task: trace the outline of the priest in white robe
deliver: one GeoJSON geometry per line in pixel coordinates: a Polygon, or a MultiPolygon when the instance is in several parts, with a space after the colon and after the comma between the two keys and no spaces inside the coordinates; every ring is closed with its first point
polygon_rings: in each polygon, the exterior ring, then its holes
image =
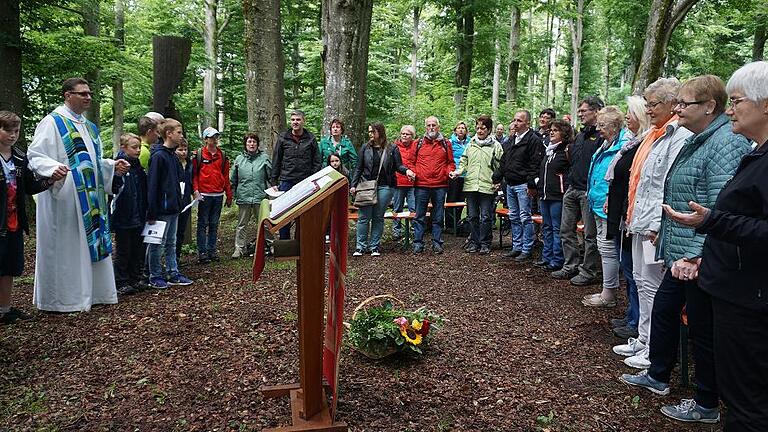
{"type": "Polygon", "coordinates": [[[36,256],[33,304],[40,310],[62,312],[89,311],[92,305],[118,303],[111,255],[112,247],[107,219],[109,210],[106,204],[106,193],[111,193],[113,176],[126,173],[130,165],[124,160],[117,161],[102,158],[101,145],[97,127],[82,115],[90,108],[92,95],[87,81],[80,78],[71,78],[64,81],[62,88],[65,103],[39,122],[27,154],[31,170],[40,177],[50,177],[55,170],[67,169],[67,177],[54,183],[49,190],[38,195],[36,202],[36,256]]]}

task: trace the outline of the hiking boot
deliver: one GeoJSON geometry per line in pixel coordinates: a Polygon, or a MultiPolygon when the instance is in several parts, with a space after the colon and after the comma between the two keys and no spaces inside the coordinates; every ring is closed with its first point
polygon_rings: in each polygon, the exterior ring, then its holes
{"type": "Polygon", "coordinates": [[[164,290],[168,288],[168,284],[167,283],[164,279],[159,277],[154,277],[156,278],[150,278],[150,282],[149,284],[151,288],[156,289],[164,290]]]}
{"type": "Polygon", "coordinates": [[[639,334],[636,327],[628,326],[624,326],[622,327],[618,327],[613,329],[614,335],[623,339],[637,338],[639,334]]]}
{"type": "Polygon", "coordinates": [[[510,250],[504,253],[503,256],[507,258],[515,258],[521,254],[523,252],[519,250],[510,249],[510,250]]]}
{"type": "Polygon", "coordinates": [[[243,254],[241,249],[239,248],[237,248],[232,255],[231,258],[236,259],[243,257],[243,254]]]}
{"type": "Polygon", "coordinates": [[[612,319],[609,321],[612,328],[617,328],[627,326],[629,320],[625,317],[626,318],[618,319],[612,319]]]}
{"type": "Polygon", "coordinates": [[[570,279],[570,284],[576,286],[585,286],[592,285],[597,283],[597,279],[592,277],[588,277],[581,274],[578,274],[570,279]]]}
{"type": "Polygon", "coordinates": [[[514,258],[514,261],[520,263],[526,262],[531,259],[531,254],[528,252],[523,252],[518,255],[518,256],[514,258]]]}
{"type": "Polygon", "coordinates": [[[432,246],[432,252],[437,255],[441,254],[445,251],[444,250],[443,246],[437,243],[434,243],[432,246]]]}
{"type": "Polygon", "coordinates": [[[118,287],[116,291],[119,296],[130,295],[132,295],[138,293],[137,289],[130,285],[123,285],[125,286],[118,287]]]}
{"type": "Polygon", "coordinates": [[[168,280],[168,284],[174,286],[186,286],[190,285],[194,282],[183,275],[179,273],[174,276],[168,280]]]}
{"type": "Polygon", "coordinates": [[[590,297],[587,299],[583,299],[582,303],[584,306],[600,308],[612,308],[616,306],[616,300],[608,300],[604,298],[600,295],[599,295],[595,297],[590,297]]]}
{"type": "Polygon", "coordinates": [[[486,255],[490,253],[491,251],[490,247],[485,245],[482,245],[479,251],[480,256],[481,255],[486,255]]]}
{"type": "Polygon", "coordinates": [[[0,324],[4,325],[7,324],[11,324],[15,323],[16,319],[16,317],[9,312],[11,311],[4,313],[0,314],[0,324]]]}
{"type": "Polygon", "coordinates": [[[423,253],[424,249],[424,248],[423,244],[414,244],[413,250],[413,254],[419,254],[423,253]]]}
{"type": "Polygon", "coordinates": [[[213,254],[209,254],[209,260],[212,262],[218,262],[220,261],[220,257],[216,254],[215,253],[213,254]]]}
{"type": "Polygon", "coordinates": [[[640,351],[635,355],[624,359],[624,363],[628,366],[638,369],[648,369],[651,364],[649,358],[649,349],[647,345],[645,348],[640,351]]]}
{"type": "Polygon", "coordinates": [[[720,420],[720,414],[718,408],[704,408],[697,404],[695,400],[691,399],[682,399],[680,404],[663,406],[660,411],[666,416],[676,420],[685,422],[716,423],[720,420]]]}
{"type": "Polygon", "coordinates": [[[360,249],[356,249],[353,254],[352,256],[354,257],[358,257],[363,255],[364,253],[364,251],[360,249]]]}
{"type": "Polygon", "coordinates": [[[562,269],[562,266],[549,264],[545,266],[544,265],[543,270],[551,272],[556,272],[562,269]]]}
{"type": "Polygon", "coordinates": [[[377,257],[381,255],[380,250],[379,252],[378,248],[375,248],[371,250],[370,255],[373,257],[377,257]]]}
{"type": "Polygon", "coordinates": [[[577,274],[575,273],[577,272],[567,270],[565,269],[560,269],[560,270],[552,272],[551,275],[552,278],[560,280],[566,280],[570,279],[577,274]]]}
{"type": "Polygon", "coordinates": [[[533,265],[537,267],[544,268],[548,266],[549,264],[548,262],[543,259],[538,259],[540,260],[535,261],[533,265]]]}
{"type": "Polygon", "coordinates": [[[475,244],[470,244],[465,248],[464,249],[466,253],[476,253],[480,250],[479,249],[475,244]]]}
{"type": "Polygon", "coordinates": [[[636,374],[623,374],[618,378],[622,382],[629,385],[645,388],[654,393],[660,395],[665,396],[670,393],[670,389],[669,385],[653,378],[648,375],[647,370],[644,370],[636,374]]]}
{"type": "Polygon", "coordinates": [[[203,254],[198,256],[198,264],[207,264],[211,262],[211,260],[207,255],[203,254]]]}
{"type": "Polygon", "coordinates": [[[629,338],[626,344],[617,345],[612,348],[613,352],[626,357],[630,357],[635,355],[644,349],[646,345],[638,339],[634,338],[629,338]]]}

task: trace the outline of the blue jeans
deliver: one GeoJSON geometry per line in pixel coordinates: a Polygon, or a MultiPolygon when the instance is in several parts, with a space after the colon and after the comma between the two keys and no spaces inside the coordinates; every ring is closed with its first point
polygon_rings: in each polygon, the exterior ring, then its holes
{"type": "Polygon", "coordinates": [[[426,221],[426,214],[430,200],[432,204],[431,214],[432,228],[432,242],[441,246],[443,245],[442,235],[444,219],[444,205],[447,192],[447,188],[433,188],[415,187],[416,215],[414,222],[414,245],[417,247],[423,247],[426,221]]]}
{"type": "Polygon", "coordinates": [[[198,207],[197,234],[196,233],[198,256],[202,257],[207,256],[215,256],[216,252],[217,234],[224,196],[204,196],[198,207]]]}
{"type": "Polygon", "coordinates": [[[470,239],[470,243],[479,247],[483,246],[490,247],[492,236],[492,230],[494,210],[494,195],[478,192],[467,192],[465,196],[467,204],[467,209],[468,219],[471,228],[470,239]]]}
{"type": "Polygon", "coordinates": [[[564,258],[560,234],[560,229],[562,209],[562,201],[558,200],[539,200],[539,206],[542,217],[542,233],[544,246],[542,252],[542,258],[550,267],[562,267],[564,262],[564,258]]]}
{"type": "MultiPolygon", "coordinates": [[[[416,208],[415,204],[414,187],[397,187],[394,192],[393,201],[393,211],[396,213],[402,212],[406,203],[410,212],[415,212],[416,208]]],[[[402,222],[400,219],[394,219],[392,226],[392,233],[394,237],[400,237],[403,235],[402,222]]]]}
{"type": "Polygon", "coordinates": [[[179,215],[176,214],[172,215],[162,215],[158,216],[157,220],[166,222],[162,244],[150,244],[148,248],[148,254],[150,278],[165,278],[169,279],[179,274],[175,248],[176,250],[176,239],[178,219],[179,215]],[[162,259],[161,255],[165,256],[165,275],[163,274],[162,259]]]}
{"type": "Polygon", "coordinates": [[[530,253],[533,247],[535,236],[535,229],[531,214],[531,197],[528,196],[528,188],[526,183],[519,185],[507,185],[507,195],[509,210],[509,217],[511,224],[511,229],[513,250],[518,250],[524,253],[530,253]]]}
{"type": "Polygon", "coordinates": [[[358,211],[358,219],[356,233],[356,250],[365,251],[379,249],[380,242],[384,228],[384,214],[392,199],[394,188],[387,186],[379,186],[377,189],[377,204],[368,206],[360,207],[358,211]],[[369,225],[370,227],[370,245],[369,242],[369,225]]]}
{"type": "Polygon", "coordinates": [[[620,237],[614,239],[621,269],[625,279],[627,288],[628,307],[625,316],[628,321],[627,326],[635,328],[638,326],[639,318],[639,303],[637,286],[633,277],[633,260],[631,250],[623,250],[621,246],[622,241],[626,244],[631,244],[632,238],[624,236],[624,232],[620,232],[620,237]]]}
{"type": "MultiPolygon", "coordinates": [[[[292,223],[290,223],[285,226],[279,230],[279,239],[284,240],[290,239],[290,232],[292,223]]],[[[281,191],[287,191],[291,189],[296,183],[287,181],[279,181],[278,190],[281,191]]]]}

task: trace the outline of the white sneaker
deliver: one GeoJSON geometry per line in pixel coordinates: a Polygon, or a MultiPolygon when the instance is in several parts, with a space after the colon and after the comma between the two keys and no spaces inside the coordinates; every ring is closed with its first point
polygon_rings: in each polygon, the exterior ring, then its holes
{"type": "Polygon", "coordinates": [[[613,352],[626,357],[630,357],[635,355],[643,349],[645,348],[645,344],[642,343],[639,339],[633,338],[629,338],[626,344],[617,345],[612,348],[613,352]]]}
{"type": "Polygon", "coordinates": [[[639,369],[648,369],[651,364],[649,358],[649,349],[647,346],[635,355],[624,359],[624,363],[628,366],[639,369]]]}
{"type": "Polygon", "coordinates": [[[354,257],[358,257],[363,255],[363,251],[359,249],[357,249],[353,254],[354,257]]]}

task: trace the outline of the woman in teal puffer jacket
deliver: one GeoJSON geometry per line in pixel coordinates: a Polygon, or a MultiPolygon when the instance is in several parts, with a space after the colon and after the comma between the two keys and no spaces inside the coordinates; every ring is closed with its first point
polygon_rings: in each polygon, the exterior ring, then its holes
{"type": "Polygon", "coordinates": [[[624,115],[617,106],[607,106],[599,111],[597,115],[597,128],[604,141],[592,157],[588,179],[588,187],[587,196],[591,210],[595,217],[597,232],[597,246],[601,257],[603,277],[602,292],[598,295],[588,295],[583,300],[584,306],[599,307],[615,307],[616,291],[619,287],[619,265],[618,254],[612,239],[607,238],[608,226],[607,217],[604,207],[607,201],[609,189],[609,184],[605,179],[605,175],[614,157],[622,147],[631,137],[631,132],[624,128],[624,115]]]}
{"type": "Polygon", "coordinates": [[[243,257],[246,244],[246,228],[252,216],[257,216],[259,212],[259,205],[266,195],[265,190],[270,187],[269,182],[272,167],[270,158],[259,147],[259,137],[254,133],[248,133],[244,139],[244,150],[242,154],[237,156],[230,171],[230,180],[235,201],[238,206],[238,223],[235,234],[235,247],[232,258],[243,257]]]}

